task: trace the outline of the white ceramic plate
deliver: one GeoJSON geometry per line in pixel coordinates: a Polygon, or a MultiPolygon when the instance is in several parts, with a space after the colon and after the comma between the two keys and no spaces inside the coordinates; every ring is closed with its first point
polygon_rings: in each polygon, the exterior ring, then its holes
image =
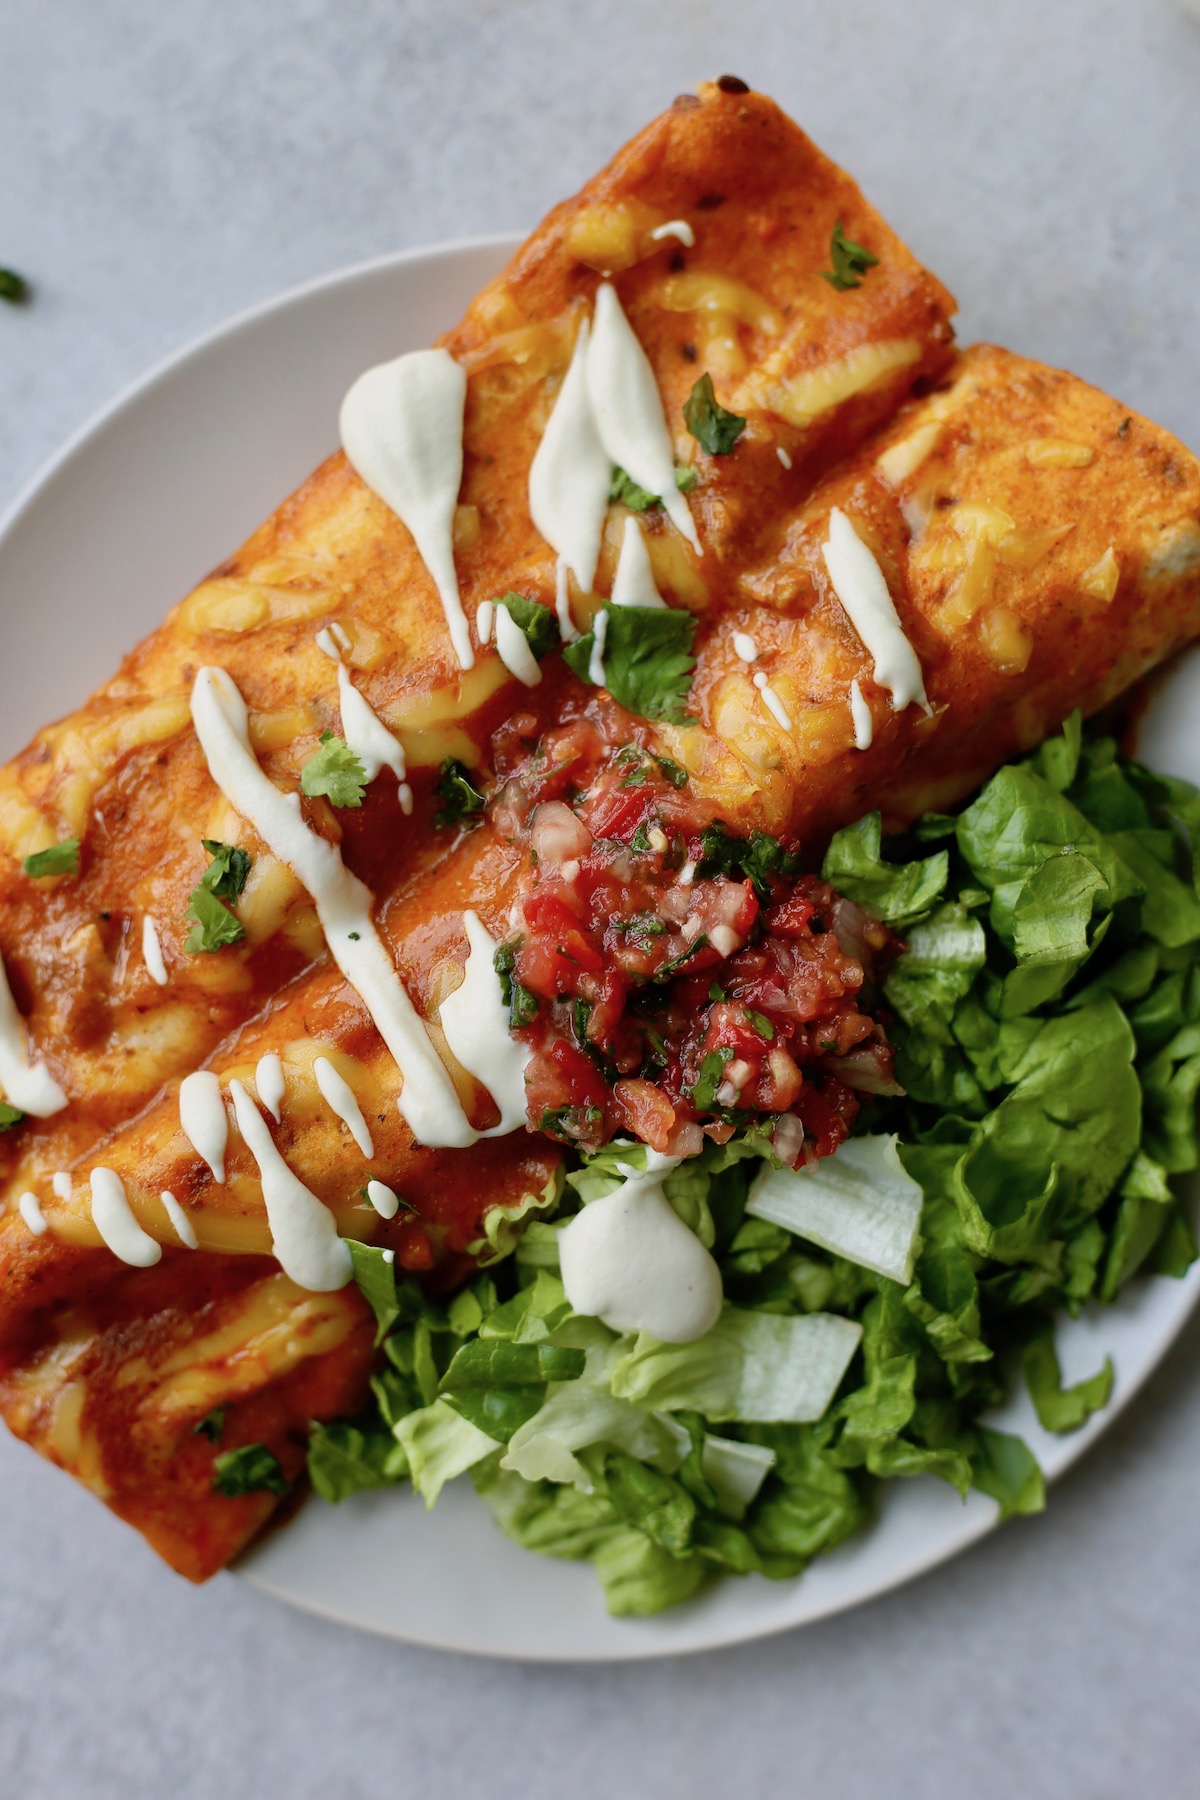
{"type": "MultiPolygon", "coordinates": [[[[366,366],[431,341],[500,265],[513,243],[498,238],[397,256],[307,286],[245,316],[150,374],[69,445],[0,523],[0,604],[5,652],[0,674],[1,757],[14,753],[43,721],[76,705],[175,601],[226,555],[335,444],[337,407],[349,382],[366,366]]],[[[525,1553],[502,1537],[469,1487],[459,1483],[427,1514],[411,1494],[364,1495],[337,1508],[311,1502],[287,1529],[243,1559],[240,1573],[271,1594],[332,1618],[409,1641],[485,1654],[544,1659],[624,1659],[707,1648],[764,1635],[841,1610],[909,1579],[972,1542],[995,1524],[995,1505],[976,1493],[963,1505],[948,1486],[926,1479],[890,1484],[876,1528],[822,1560],[797,1582],[729,1581],[659,1619],[620,1622],[606,1617],[591,1566],[557,1563],[525,1553]]],[[[1061,1440],[1041,1432],[1023,1395],[1000,1420],[1025,1435],[1051,1478],[1075,1460],[1130,1398],[1164,1353],[1200,1294],[1200,1264],[1183,1280],[1136,1283],[1118,1305],[1064,1326],[1060,1345],[1068,1379],[1090,1372],[1110,1353],[1118,1376],[1113,1406],[1075,1435],[1061,1440]]],[[[1143,755],[1155,765],[1200,782],[1200,659],[1173,672],[1142,734],[1143,755]]]]}

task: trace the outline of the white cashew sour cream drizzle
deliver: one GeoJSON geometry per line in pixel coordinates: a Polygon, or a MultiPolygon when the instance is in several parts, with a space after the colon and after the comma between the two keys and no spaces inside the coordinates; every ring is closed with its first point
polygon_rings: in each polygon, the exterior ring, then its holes
{"type": "Polygon", "coordinates": [[[497,945],[474,912],[469,910],[462,915],[469,948],[462,984],[442,1002],[438,1020],[452,1054],[467,1072],[489,1091],[501,1116],[498,1124],[480,1136],[504,1136],[526,1124],[525,1072],[532,1051],[511,1035],[508,1013],[494,959],[497,945]]]}
{"type": "Polygon", "coordinates": [[[477,610],[476,628],[481,644],[487,645],[494,633],[497,652],[503,665],[517,679],[530,688],[542,681],[541,668],[526,636],[504,600],[484,601],[477,610]]]}
{"type": "Polygon", "coordinates": [[[350,1252],[338,1233],[334,1215],[299,1179],[284,1161],[260,1112],[241,1081],[234,1079],[229,1083],[237,1124],[245,1145],[258,1166],[264,1203],[273,1241],[273,1251],[285,1274],[303,1288],[317,1292],[335,1291],[346,1285],[352,1274],[350,1252]]]}
{"type": "Polygon", "coordinates": [[[408,783],[405,751],[399,740],[383,722],[355,686],[342,657],[349,644],[345,632],[335,624],[316,633],[316,645],[336,663],[343,738],[363,767],[365,781],[371,783],[386,766],[397,776],[398,798],[402,811],[409,816],[413,807],[412,790],[408,783]]]}
{"type": "Polygon", "coordinates": [[[613,1191],[590,1202],[557,1236],[565,1296],[577,1314],[597,1317],[617,1332],[645,1331],[662,1342],[685,1343],[701,1337],[717,1322],[723,1299],[721,1276],[715,1260],[673,1209],[663,1187],[663,1179],[681,1160],[646,1150],[647,1166],[644,1171],[618,1163],[624,1181],[613,1191]]]}
{"type": "Polygon", "coordinates": [[[99,1167],[92,1171],[90,1178],[90,1209],[93,1223],[103,1242],[118,1259],[132,1267],[147,1268],[157,1265],[162,1255],[161,1245],[141,1228],[132,1210],[121,1178],[111,1169],[99,1167]]]}
{"type": "Polygon", "coordinates": [[[348,459],[360,478],[406,525],[440,597],[456,659],[463,670],[473,667],[475,659],[459,589],[453,550],[453,525],[463,470],[463,423],[467,384],[466,372],[444,348],[412,352],[367,370],[350,388],[342,404],[339,421],[341,440],[348,459]]]}
{"type": "MultiPolygon", "coordinates": [[[[871,549],[862,541],[849,517],[838,508],[831,509],[828,538],[821,548],[825,566],[838,600],[874,663],[873,676],[876,683],[890,692],[894,709],[900,712],[914,702],[930,712],[920,662],[901,625],[883,572],[871,549]]],[[[858,749],[866,749],[860,711],[854,706],[853,691],[851,701],[858,749]]]]}
{"type": "Polygon", "coordinates": [[[223,670],[205,667],[197,675],[192,694],[192,718],[211,774],[219,790],[310,893],[334,963],[365,1004],[404,1081],[397,1106],[418,1141],[435,1147],[463,1147],[476,1139],[451,1078],[407,992],[372,918],[373,894],[346,866],[338,848],[311,829],[304,820],[298,796],[278,789],[263,772],[250,745],[246,704],[231,677],[223,670]]]}
{"type": "MultiPolygon", "coordinates": [[[[638,485],[659,496],[669,518],[699,555],[702,549],[688,502],[676,486],[674,451],[654,371],[610,284],[602,282],[597,291],[593,321],[581,324],[570,363],[530,469],[528,496],[530,515],[537,530],[559,557],[555,606],[567,641],[577,634],[570,612],[566,580],[568,570],[584,593],[593,588],[614,472],[619,465],[638,485]]],[[[655,601],[617,601],[624,604],[663,604],[655,601]]]]}
{"type": "Polygon", "coordinates": [[[225,1156],[228,1138],[228,1120],[217,1075],[209,1069],[190,1073],[181,1081],[179,1093],[179,1111],[181,1128],[195,1152],[209,1168],[216,1183],[225,1184],[225,1156]]]}
{"type": "Polygon", "coordinates": [[[66,1095],[45,1064],[32,1058],[26,1030],[12,996],[2,956],[0,959],[0,1095],[12,1107],[33,1117],[46,1118],[63,1109],[68,1104],[66,1095]]]}

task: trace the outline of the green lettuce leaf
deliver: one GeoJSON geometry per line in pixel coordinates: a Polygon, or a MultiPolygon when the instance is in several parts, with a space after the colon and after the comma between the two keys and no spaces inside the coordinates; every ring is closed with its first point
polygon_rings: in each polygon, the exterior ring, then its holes
{"type": "Polygon", "coordinates": [[[807,1422],[822,1417],[862,1337],[858,1324],[828,1313],[791,1317],[744,1311],[726,1305],[716,1325],[702,1337],[685,1345],[662,1344],[643,1332],[618,1354],[612,1370],[612,1393],[624,1399],[661,1410],[694,1409],[713,1421],[807,1422]]]}
{"type": "Polygon", "coordinates": [[[824,880],[895,927],[909,926],[928,916],[945,891],[949,871],[949,853],[939,850],[929,857],[898,864],[884,861],[881,851],[881,816],[874,812],[834,835],[820,871],[824,880]]]}
{"type": "Polygon", "coordinates": [[[1053,1325],[1048,1323],[1029,1339],[1023,1351],[1022,1364],[1027,1386],[1043,1429],[1060,1434],[1076,1430],[1096,1411],[1107,1405],[1112,1393],[1114,1376],[1111,1360],[1107,1358],[1099,1373],[1064,1389],[1056,1347],[1053,1325]]]}
{"type": "Polygon", "coordinates": [[[307,1454],[308,1473],[315,1491],[326,1501],[336,1503],[358,1492],[394,1485],[410,1473],[404,1449],[389,1431],[367,1432],[343,1420],[313,1427],[310,1435],[307,1454]]]}

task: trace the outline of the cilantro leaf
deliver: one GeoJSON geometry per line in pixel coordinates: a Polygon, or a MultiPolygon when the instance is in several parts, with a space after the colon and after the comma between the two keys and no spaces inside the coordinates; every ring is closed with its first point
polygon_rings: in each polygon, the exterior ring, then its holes
{"type": "Polygon", "coordinates": [[[407,1455],[388,1428],[365,1431],[344,1420],[312,1427],[307,1454],[308,1472],[313,1488],[324,1500],[335,1504],[355,1493],[393,1485],[409,1473],[407,1455]]]}
{"type": "Polygon", "coordinates": [[[750,880],[759,899],[765,899],[769,893],[769,876],[776,873],[789,876],[799,871],[799,853],[786,851],[779,840],[760,830],[753,830],[748,838],[737,837],[719,819],[704,830],[698,869],[700,876],[722,875],[730,879],[742,878],[750,880]]]}
{"type": "Polygon", "coordinates": [[[77,873],[79,866],[79,839],[70,838],[23,858],[23,870],[26,875],[36,878],[77,873]]]}
{"type": "Polygon", "coordinates": [[[243,849],[213,840],[202,840],[203,847],[213,860],[202,878],[201,885],[218,898],[232,902],[238,898],[244,888],[252,863],[252,857],[243,849]]]}
{"type": "Polygon", "coordinates": [[[280,1496],[289,1492],[292,1484],[285,1478],[277,1458],[261,1443],[252,1443],[224,1453],[214,1460],[212,1491],[230,1498],[254,1492],[266,1492],[280,1496]]]}
{"type": "Polygon", "coordinates": [[[245,937],[245,928],[241,921],[211,892],[202,883],[191,892],[184,915],[195,922],[184,945],[185,953],[192,954],[214,952],[239,942],[245,937]]]}
{"type": "Polygon", "coordinates": [[[723,455],[732,451],[746,424],[745,418],[723,408],[716,399],[711,375],[706,372],[695,384],[683,408],[683,415],[688,431],[710,455],[723,455]]]}
{"type": "Polygon", "coordinates": [[[220,1442],[229,1408],[228,1406],[218,1406],[199,1420],[193,1428],[193,1435],[201,1435],[213,1442],[220,1442]]]}
{"type": "Polygon", "coordinates": [[[381,1341],[401,1314],[402,1308],[397,1290],[394,1262],[385,1257],[383,1248],[350,1239],[345,1239],[351,1259],[353,1279],[374,1313],[377,1325],[376,1344],[381,1341]]]}
{"type": "Polygon", "coordinates": [[[718,1090],[723,1080],[725,1067],[734,1057],[734,1050],[728,1046],[721,1046],[704,1056],[697,1081],[691,1089],[691,1097],[697,1110],[710,1110],[716,1106],[718,1090]]]}
{"type": "Polygon", "coordinates": [[[358,808],[362,805],[366,779],[363,765],[344,739],[325,729],[321,734],[321,747],[302,768],[300,784],[301,792],[308,797],[325,796],[336,807],[358,808]]]}
{"type": "Polygon", "coordinates": [[[25,1113],[0,1100],[0,1131],[6,1131],[13,1128],[24,1119],[25,1113]]]}
{"type": "Polygon", "coordinates": [[[623,504],[632,510],[639,513],[661,504],[660,496],[640,487],[622,468],[617,467],[614,471],[609,497],[610,501],[623,504]]]}
{"type": "Polygon", "coordinates": [[[674,789],[679,790],[687,786],[689,778],[687,772],[680,764],[670,757],[655,755],[654,759],[662,775],[674,789]]]}
{"type": "Polygon", "coordinates": [[[838,292],[861,287],[861,278],[880,261],[875,254],[845,236],[841,219],[837,219],[831,235],[831,250],[832,270],[819,272],[838,292]]]}
{"type": "Polygon", "coordinates": [[[503,606],[526,637],[533,653],[540,661],[561,641],[557,616],[550,608],[510,590],[494,602],[497,607],[503,606]]]}
{"type": "Polygon", "coordinates": [[[536,995],[515,980],[514,973],[518,946],[511,943],[501,943],[494,953],[494,966],[500,981],[502,1003],[508,1007],[510,1029],[515,1030],[532,1023],[538,1014],[539,1003],[536,995]]]}
{"type": "MultiPolygon", "coordinates": [[[[678,609],[604,605],[608,629],[604,649],[605,684],[614,699],[637,716],[680,724],[689,722],[683,703],[690,689],[695,660],[691,653],[697,622],[691,613],[678,609]]],[[[564,649],[565,661],[586,682],[595,639],[592,631],[564,649]]]]}
{"type": "MultiPolygon", "coordinates": [[[[609,493],[609,501],[623,504],[631,510],[640,513],[662,504],[661,496],[654,494],[638,485],[622,468],[616,467],[609,493]]],[[[677,464],[674,471],[675,485],[680,492],[687,493],[695,486],[698,477],[695,469],[687,465],[677,464]]]]}
{"type": "Polygon", "coordinates": [[[681,967],[702,950],[708,947],[710,941],[707,934],[701,932],[683,951],[660,967],[654,977],[655,984],[660,984],[671,978],[681,967]]]}
{"type": "Polygon", "coordinates": [[[435,815],[434,824],[439,827],[477,823],[485,807],[485,797],[473,784],[470,773],[462,762],[452,757],[446,757],[440,767],[439,778],[434,791],[441,804],[435,815]]]}
{"type": "Polygon", "coordinates": [[[0,268],[0,300],[17,306],[28,298],[29,290],[27,280],[16,271],[8,268],[0,268]]]}

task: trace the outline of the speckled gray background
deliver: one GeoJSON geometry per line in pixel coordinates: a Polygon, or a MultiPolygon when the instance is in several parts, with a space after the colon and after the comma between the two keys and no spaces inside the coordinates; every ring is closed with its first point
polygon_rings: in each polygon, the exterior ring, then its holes
{"type": "MultiPolygon", "coordinates": [[[[0,0],[0,256],[36,281],[36,304],[0,317],[0,508],[67,434],[151,362],[231,313],[307,277],[407,244],[528,225],[682,87],[729,68],[775,94],[860,180],[898,229],[959,294],[963,337],[990,336],[1075,368],[1200,443],[1200,21],[1159,0],[473,0],[0,0]]],[[[757,1796],[1021,1796],[1021,1800],[1195,1794],[1200,1743],[1200,1324],[1188,1331],[1133,1409],[1056,1493],[1047,1517],[1011,1528],[917,1584],[846,1617],[747,1649],[626,1669],[534,1668],[483,1663],[376,1642],[287,1611],[226,1577],[194,1593],[59,1474],[0,1439],[0,1793],[15,1800],[254,1800],[391,1795],[480,1800],[680,1800],[757,1796]]]]}

